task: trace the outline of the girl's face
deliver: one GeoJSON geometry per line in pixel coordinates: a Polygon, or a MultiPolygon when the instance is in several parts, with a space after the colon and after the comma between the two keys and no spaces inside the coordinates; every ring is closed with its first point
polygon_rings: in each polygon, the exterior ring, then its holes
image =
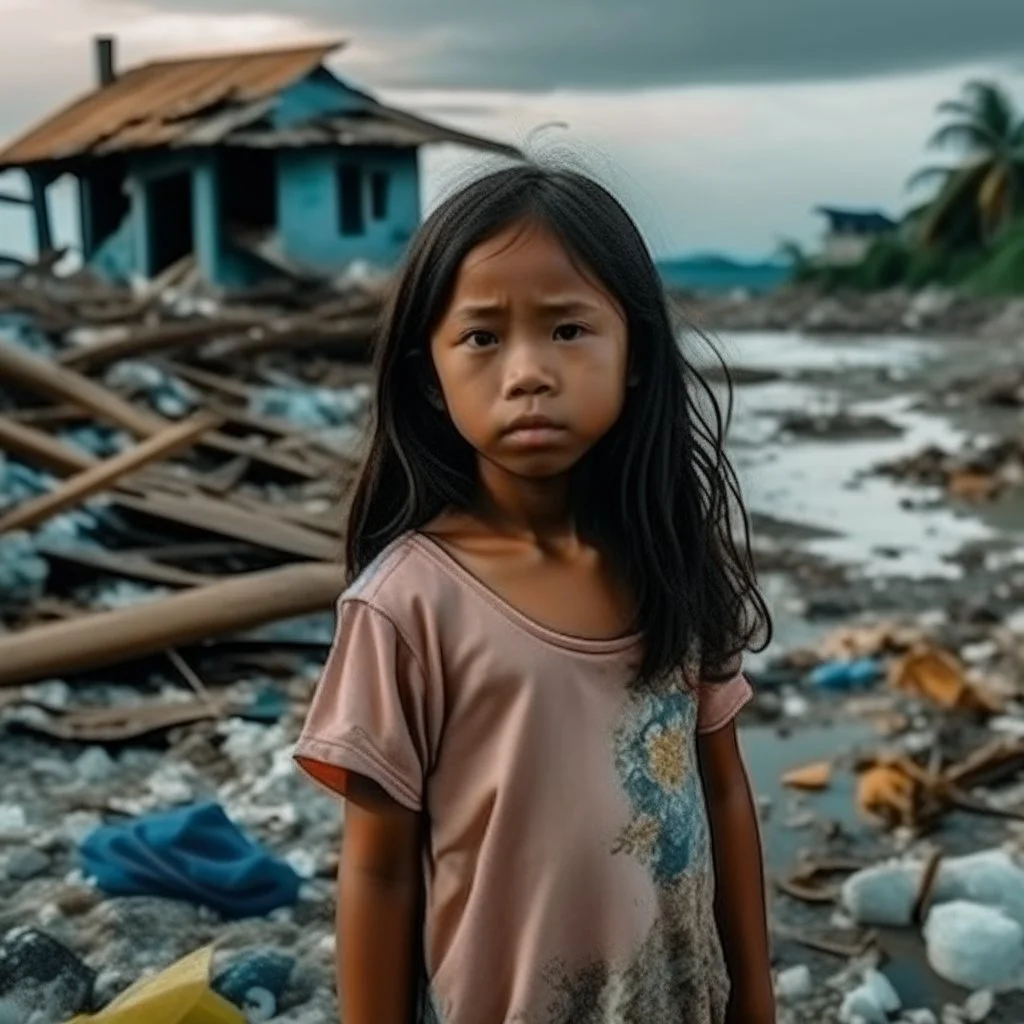
{"type": "Polygon", "coordinates": [[[628,346],[625,315],[614,298],[576,268],[558,238],[540,225],[516,224],[470,251],[462,262],[449,306],[431,338],[431,353],[447,410],[459,432],[483,459],[516,476],[539,479],[565,474],[616,423],[625,402],[628,346]]]}

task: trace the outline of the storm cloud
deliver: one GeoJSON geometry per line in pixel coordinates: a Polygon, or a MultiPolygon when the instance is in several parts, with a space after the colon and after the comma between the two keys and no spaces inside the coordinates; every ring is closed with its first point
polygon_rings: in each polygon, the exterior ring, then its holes
{"type": "Polygon", "coordinates": [[[694,84],[770,82],[901,73],[983,61],[1018,63],[1024,54],[1024,2],[1017,0],[839,0],[529,0],[500,5],[468,0],[240,0],[149,0],[150,6],[180,13],[186,10],[287,15],[393,55],[375,68],[379,84],[525,90],[637,88],[694,84]]]}

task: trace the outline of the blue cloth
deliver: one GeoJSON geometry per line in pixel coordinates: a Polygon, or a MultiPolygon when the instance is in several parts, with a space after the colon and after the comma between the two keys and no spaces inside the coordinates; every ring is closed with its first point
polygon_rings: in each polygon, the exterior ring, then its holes
{"type": "Polygon", "coordinates": [[[821,689],[846,691],[866,686],[878,680],[885,669],[879,660],[871,658],[863,658],[854,660],[843,660],[828,662],[818,666],[810,673],[809,680],[812,685],[821,689]]]}
{"type": "Polygon", "coordinates": [[[80,849],[84,872],[96,880],[98,887],[112,895],[150,895],[184,900],[213,909],[228,919],[263,915],[297,900],[301,881],[291,866],[271,856],[260,845],[240,831],[217,802],[206,802],[153,814],[123,823],[101,827],[86,837],[80,849]]]}

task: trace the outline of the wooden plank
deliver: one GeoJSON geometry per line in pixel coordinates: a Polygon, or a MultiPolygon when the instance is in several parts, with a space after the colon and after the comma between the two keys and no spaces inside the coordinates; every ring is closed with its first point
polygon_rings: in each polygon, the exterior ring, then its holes
{"type": "Polygon", "coordinates": [[[86,547],[69,547],[60,545],[42,544],[36,547],[42,555],[53,562],[60,562],[107,574],[168,587],[192,587],[207,584],[218,577],[190,571],[173,566],[163,565],[137,553],[86,547]]]}
{"type": "Polygon", "coordinates": [[[375,317],[355,317],[341,321],[329,322],[310,320],[300,320],[251,331],[245,336],[219,340],[198,354],[200,358],[218,358],[246,356],[269,351],[282,351],[293,352],[311,349],[328,351],[337,358],[364,361],[371,355],[371,342],[378,322],[375,317]]]}
{"type": "Polygon", "coordinates": [[[278,521],[296,524],[336,538],[341,535],[341,517],[333,512],[314,512],[290,503],[273,504],[241,494],[230,497],[230,503],[247,509],[258,514],[278,521]]]}
{"type": "Polygon", "coordinates": [[[84,470],[57,487],[53,491],[22,503],[0,517],[0,533],[33,527],[50,517],[109,487],[118,480],[131,472],[189,447],[201,436],[219,424],[220,418],[209,413],[201,413],[147,439],[141,443],[84,470]]]}
{"type": "Polygon", "coordinates": [[[304,527],[276,520],[210,497],[181,497],[165,494],[135,497],[118,493],[114,498],[114,506],[131,512],[135,512],[228,538],[245,541],[257,547],[299,558],[329,561],[338,556],[341,543],[304,527]]]}
{"type": "MultiPolygon", "coordinates": [[[[93,414],[99,420],[117,424],[139,438],[151,437],[165,429],[171,422],[155,414],[140,410],[112,391],[97,384],[77,372],[24,352],[14,345],[0,341],[0,380],[9,379],[29,390],[61,403],[70,403],[93,414]]],[[[295,459],[280,455],[251,442],[213,432],[203,439],[203,447],[236,456],[249,455],[255,462],[300,479],[315,479],[318,475],[316,470],[295,459]]]]}
{"type": "Polygon", "coordinates": [[[0,636],[0,688],[118,663],[217,636],[332,608],[344,586],[344,573],[339,565],[311,563],[243,575],[116,610],[97,613],[0,636]]]}
{"type": "Polygon", "coordinates": [[[218,392],[229,398],[248,403],[250,396],[250,389],[247,385],[229,377],[206,370],[169,360],[162,360],[161,365],[167,372],[187,382],[199,387],[218,392]]]}
{"type": "Polygon", "coordinates": [[[163,419],[139,409],[112,391],[71,370],[29,353],[12,343],[0,341],[0,380],[9,380],[26,389],[60,403],[70,403],[93,414],[97,419],[120,426],[139,438],[149,437],[160,432],[166,424],[163,419]]]}
{"type": "Polygon", "coordinates": [[[94,370],[103,368],[119,360],[172,349],[196,347],[218,337],[244,335],[249,329],[262,323],[265,318],[256,319],[248,317],[234,322],[226,318],[213,320],[176,322],[133,328],[117,335],[64,353],[60,358],[62,365],[80,370],[94,370]]]}
{"type": "Polygon", "coordinates": [[[25,424],[33,425],[62,426],[83,421],[83,414],[80,408],[69,405],[51,406],[37,408],[12,410],[9,414],[11,418],[25,424]]]}
{"type": "Polygon", "coordinates": [[[60,441],[45,432],[5,416],[0,416],[0,450],[10,453],[29,463],[40,466],[49,471],[61,476],[82,472],[98,464],[100,460],[86,451],[60,441]]]}

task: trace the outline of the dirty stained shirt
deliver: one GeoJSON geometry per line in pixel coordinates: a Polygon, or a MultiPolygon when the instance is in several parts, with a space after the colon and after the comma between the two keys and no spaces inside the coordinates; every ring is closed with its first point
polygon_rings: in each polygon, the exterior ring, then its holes
{"type": "Polygon", "coordinates": [[[524,616],[466,570],[435,541],[410,533],[386,549],[339,600],[336,635],[294,754],[299,765],[317,781],[344,795],[350,772],[370,778],[403,806],[425,814],[423,947],[428,993],[420,1021],[460,1024],[723,1024],[730,987],[713,913],[714,880],[710,830],[697,764],[696,735],[728,724],[752,695],[742,673],[725,683],[692,686],[675,677],[644,689],[633,686],[640,639],[590,640],[561,635],[524,616]]]}

